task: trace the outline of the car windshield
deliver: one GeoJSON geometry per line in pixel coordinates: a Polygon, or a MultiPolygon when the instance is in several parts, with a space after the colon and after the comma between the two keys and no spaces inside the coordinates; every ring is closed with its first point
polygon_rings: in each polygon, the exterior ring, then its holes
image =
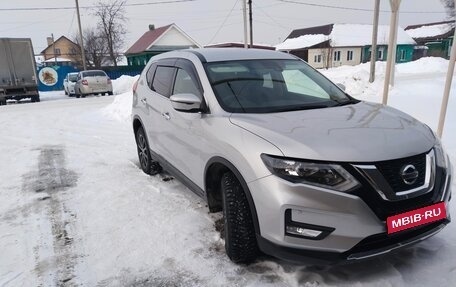
{"type": "Polygon", "coordinates": [[[210,81],[219,102],[224,110],[235,113],[267,113],[309,109],[323,108],[347,104],[356,102],[334,84],[301,60],[268,59],[267,60],[243,60],[205,63],[205,67],[210,81]]]}
{"type": "Polygon", "coordinates": [[[77,74],[70,74],[68,77],[69,81],[72,82],[76,82],[77,80],[77,74]]]}

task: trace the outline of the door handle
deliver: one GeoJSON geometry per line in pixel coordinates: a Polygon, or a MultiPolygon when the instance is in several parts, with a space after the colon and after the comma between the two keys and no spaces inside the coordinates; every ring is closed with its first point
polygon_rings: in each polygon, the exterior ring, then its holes
{"type": "Polygon", "coordinates": [[[168,112],[164,112],[163,114],[162,112],[162,116],[167,120],[170,120],[171,118],[168,112]]]}
{"type": "Polygon", "coordinates": [[[142,98],[141,101],[143,104],[147,105],[147,99],[146,98],[142,98]]]}

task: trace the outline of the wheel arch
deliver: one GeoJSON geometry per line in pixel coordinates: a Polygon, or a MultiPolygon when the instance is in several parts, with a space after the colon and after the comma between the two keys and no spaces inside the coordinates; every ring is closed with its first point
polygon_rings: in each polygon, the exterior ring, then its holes
{"type": "Polygon", "coordinates": [[[139,128],[140,127],[142,126],[144,130],[145,131],[143,123],[139,116],[136,115],[134,116],[133,117],[132,125],[134,133],[136,134],[136,132],[139,128]]]}
{"type": "Polygon", "coordinates": [[[222,202],[221,179],[225,172],[232,172],[236,177],[240,183],[246,195],[251,212],[254,226],[257,239],[260,234],[260,230],[258,218],[254,201],[247,184],[239,171],[231,162],[224,158],[218,156],[214,156],[206,164],[204,175],[205,175],[204,180],[206,197],[209,209],[212,212],[222,211],[222,202]]]}

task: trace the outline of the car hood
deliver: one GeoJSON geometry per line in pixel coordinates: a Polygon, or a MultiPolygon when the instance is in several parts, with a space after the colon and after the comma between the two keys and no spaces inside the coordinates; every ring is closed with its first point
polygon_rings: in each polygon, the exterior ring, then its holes
{"type": "Polygon", "coordinates": [[[232,114],[230,118],[232,123],[257,135],[268,141],[281,150],[284,156],[298,158],[330,161],[353,162],[370,162],[401,158],[429,151],[435,143],[435,138],[431,130],[425,125],[408,115],[393,108],[373,103],[361,102],[353,105],[318,109],[266,114],[232,114]]]}

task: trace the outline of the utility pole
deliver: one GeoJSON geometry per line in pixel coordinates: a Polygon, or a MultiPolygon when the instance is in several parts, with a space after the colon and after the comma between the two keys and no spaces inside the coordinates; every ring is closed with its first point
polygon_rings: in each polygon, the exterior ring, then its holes
{"type": "MultiPolygon", "coordinates": [[[[446,79],[444,93],[442,101],[440,114],[438,126],[437,135],[441,138],[443,134],[444,125],[445,121],[447,108],[452,82],[455,67],[456,55],[456,29],[454,34],[452,46],[451,50],[451,54],[448,69],[446,79]]],[[[456,0],[455,1],[455,8],[456,6],[456,0]]]]}
{"type": "Polygon", "coordinates": [[[249,16],[250,32],[250,47],[253,48],[253,29],[252,6],[252,0],[248,0],[249,10],[249,16]]]}
{"type": "Polygon", "coordinates": [[[377,42],[378,34],[379,16],[380,0],[375,0],[374,19],[373,24],[372,41],[371,52],[370,71],[370,75],[369,82],[371,83],[375,81],[375,68],[377,57],[377,42]]]}
{"type": "Polygon", "coordinates": [[[388,100],[389,87],[391,76],[391,72],[393,65],[393,49],[396,45],[396,41],[397,25],[399,8],[402,0],[390,0],[390,4],[392,12],[390,22],[389,40],[388,47],[387,64],[384,84],[382,104],[386,105],[388,100]]]}
{"type": "Polygon", "coordinates": [[[395,84],[395,76],[397,57],[397,37],[399,25],[399,13],[397,13],[396,27],[395,30],[395,38],[394,42],[395,44],[393,47],[393,64],[391,72],[391,75],[390,84],[393,88],[395,84]]]}
{"type": "Polygon", "coordinates": [[[78,22],[79,34],[80,42],[80,46],[82,54],[83,71],[84,70],[86,70],[86,62],[84,45],[83,40],[83,36],[82,32],[80,16],[78,0],[75,0],[76,4],[76,9],[78,22]]]}
{"type": "Polygon", "coordinates": [[[246,1],[248,0],[241,0],[242,2],[243,14],[244,32],[244,48],[248,48],[248,32],[247,15],[247,5],[246,1]]]}

